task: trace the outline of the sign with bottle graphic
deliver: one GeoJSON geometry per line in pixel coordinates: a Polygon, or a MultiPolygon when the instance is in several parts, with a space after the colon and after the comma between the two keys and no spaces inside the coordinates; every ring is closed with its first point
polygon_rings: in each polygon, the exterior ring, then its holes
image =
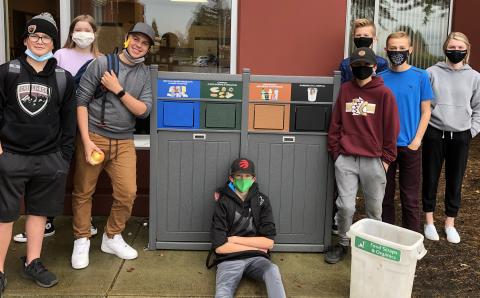
{"type": "Polygon", "coordinates": [[[233,99],[241,100],[242,96],[242,82],[222,81],[201,81],[201,98],[210,99],[226,99],[224,100],[233,99]]]}
{"type": "Polygon", "coordinates": [[[182,99],[200,99],[200,81],[178,80],[158,80],[158,97],[164,97],[182,99]]]}
{"type": "Polygon", "coordinates": [[[320,102],[324,101],[326,102],[330,102],[333,95],[333,84],[297,84],[293,83],[292,86],[292,101],[301,101],[316,102],[320,102]]]}
{"type": "Polygon", "coordinates": [[[276,101],[290,101],[291,95],[291,84],[277,83],[258,83],[252,82],[254,83],[250,83],[249,89],[250,93],[250,100],[255,100],[276,101]]]}

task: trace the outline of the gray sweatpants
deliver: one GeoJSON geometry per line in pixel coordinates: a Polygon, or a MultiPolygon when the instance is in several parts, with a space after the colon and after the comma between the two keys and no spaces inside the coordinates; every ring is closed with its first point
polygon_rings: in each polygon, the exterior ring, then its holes
{"type": "Polygon", "coordinates": [[[234,294],[243,275],[260,281],[264,281],[267,289],[268,297],[275,298],[282,298],[286,296],[278,267],[268,259],[263,257],[253,257],[237,260],[225,261],[217,265],[216,280],[216,290],[215,297],[218,298],[234,297],[234,294]]]}
{"type": "Polygon", "coordinates": [[[374,158],[355,156],[340,155],[335,162],[335,176],[338,189],[338,196],[336,203],[338,210],[336,217],[338,225],[340,244],[349,246],[349,239],[346,234],[352,223],[353,216],[355,211],[356,198],[359,181],[362,186],[365,202],[365,208],[367,217],[372,219],[381,220],[382,206],[386,183],[386,173],[380,158],[374,158]]]}

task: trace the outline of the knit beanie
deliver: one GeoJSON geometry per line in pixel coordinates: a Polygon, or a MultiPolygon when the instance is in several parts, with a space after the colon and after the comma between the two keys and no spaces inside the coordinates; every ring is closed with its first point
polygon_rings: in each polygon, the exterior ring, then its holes
{"type": "Polygon", "coordinates": [[[22,40],[28,37],[29,34],[37,33],[38,32],[43,33],[47,35],[52,38],[54,49],[58,49],[59,47],[58,33],[58,29],[55,21],[52,15],[48,12],[44,12],[36,16],[35,16],[26,23],[25,29],[22,40]]]}

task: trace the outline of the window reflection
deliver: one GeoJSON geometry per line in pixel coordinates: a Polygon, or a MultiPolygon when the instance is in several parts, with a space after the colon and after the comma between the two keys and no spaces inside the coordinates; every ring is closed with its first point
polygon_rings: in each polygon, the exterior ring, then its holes
{"type": "Polygon", "coordinates": [[[42,0],[35,0],[19,1],[9,0],[5,2],[5,14],[7,17],[6,21],[8,30],[6,32],[8,35],[8,41],[7,56],[8,60],[14,59],[23,53],[21,52],[23,41],[21,37],[27,21],[33,17],[43,12],[48,12],[52,14],[58,26],[60,25],[59,18],[59,5],[58,1],[42,0]]]}
{"type": "MultiPolygon", "coordinates": [[[[449,17],[451,0],[436,0],[426,1],[404,0],[350,0],[350,10],[351,22],[357,18],[363,18],[374,19],[374,15],[379,17],[376,21],[378,42],[375,50],[377,54],[386,57],[384,50],[386,39],[389,34],[393,32],[402,30],[408,32],[412,40],[412,45],[414,49],[413,55],[409,59],[409,63],[420,68],[427,68],[435,63],[444,59],[442,45],[448,34],[449,17]]],[[[349,29],[350,38],[349,49],[349,53],[352,52],[354,47],[351,35],[351,29],[349,29]]]]}
{"type": "Polygon", "coordinates": [[[146,64],[158,64],[160,70],[169,71],[210,72],[217,72],[228,73],[230,69],[230,42],[231,0],[186,1],[158,0],[79,0],[73,1],[74,15],[83,14],[91,14],[96,20],[99,28],[98,33],[99,48],[104,53],[112,52],[117,47],[121,47],[125,35],[135,22],[142,21],[149,23],[156,32],[156,40],[147,59],[146,64]]]}

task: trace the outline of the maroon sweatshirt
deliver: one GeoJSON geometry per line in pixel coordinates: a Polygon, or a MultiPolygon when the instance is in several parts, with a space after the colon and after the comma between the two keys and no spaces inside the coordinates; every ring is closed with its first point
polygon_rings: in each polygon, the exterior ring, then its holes
{"type": "Polygon", "coordinates": [[[343,83],[337,100],[334,109],[328,135],[328,151],[330,151],[335,161],[340,154],[347,155],[370,157],[379,157],[388,164],[395,160],[397,154],[396,145],[399,132],[399,119],[397,107],[394,96],[390,89],[385,86],[382,77],[372,77],[372,81],[362,87],[359,86],[355,80],[343,83]]]}

